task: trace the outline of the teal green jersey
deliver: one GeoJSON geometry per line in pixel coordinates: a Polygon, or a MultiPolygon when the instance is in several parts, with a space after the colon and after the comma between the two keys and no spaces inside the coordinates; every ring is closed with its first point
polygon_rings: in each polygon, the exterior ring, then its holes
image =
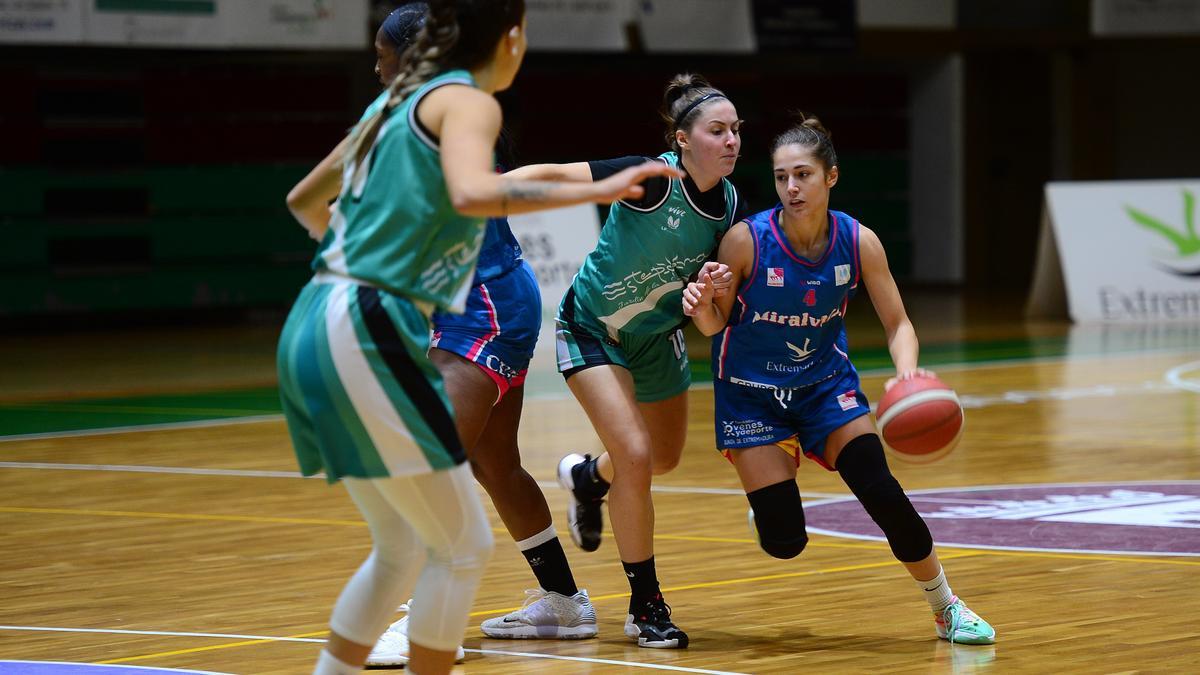
{"type": "MultiPolygon", "coordinates": [[[[339,275],[459,313],[463,308],[484,234],[484,219],[459,215],[451,205],[442,170],[437,140],[421,126],[415,112],[421,99],[437,87],[453,84],[475,85],[469,72],[455,69],[430,80],[388,113],[360,171],[352,159],[344,166],[342,190],[334,208],[328,229],[313,264],[314,269],[339,275]]],[[[385,91],[367,110],[365,117],[384,104],[388,95],[385,91]]]]}
{"type": "MultiPolygon", "coordinates": [[[[612,204],[595,249],[588,256],[573,283],[577,303],[612,330],[644,335],[670,331],[682,321],[682,290],[689,279],[711,255],[721,237],[731,225],[737,211],[737,194],[731,182],[723,178],[719,187],[725,191],[725,213],[709,215],[696,207],[680,179],[670,179],[670,186],[659,203],[642,208],[622,202],[612,204]]],[[[676,154],[668,152],[659,158],[675,167],[680,163],[676,154]]]]}

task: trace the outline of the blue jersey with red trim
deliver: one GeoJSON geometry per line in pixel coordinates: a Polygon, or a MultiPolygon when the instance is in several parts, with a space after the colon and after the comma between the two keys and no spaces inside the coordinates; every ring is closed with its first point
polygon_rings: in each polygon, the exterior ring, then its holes
{"type": "Polygon", "coordinates": [[[860,275],[858,222],[843,212],[829,211],[828,245],[820,260],[808,260],[794,252],[779,222],[780,211],[779,206],[747,218],[755,248],[753,272],[740,285],[727,327],[713,339],[714,376],[733,383],[764,388],[793,388],[809,386],[853,367],[849,360],[843,319],[849,300],[857,290],[860,275]]]}

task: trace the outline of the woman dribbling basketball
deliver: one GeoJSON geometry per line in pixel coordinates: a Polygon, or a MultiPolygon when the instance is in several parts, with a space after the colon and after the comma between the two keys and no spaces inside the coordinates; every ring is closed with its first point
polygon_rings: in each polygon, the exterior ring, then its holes
{"type": "Polygon", "coordinates": [[[814,116],[774,139],[771,153],[779,205],[736,224],[722,240],[717,259],[728,266],[737,292],[715,297],[712,280],[705,276],[684,289],[684,309],[703,333],[719,336],[712,341],[717,445],[735,466],[750,503],[761,548],[776,558],[795,558],[808,543],[796,477],[800,453],[837,472],[885,534],[893,552],[919,584],[934,614],[937,636],[957,643],[992,644],[996,631],[951,593],[928,529],[889,470],[856,370],[849,358],[843,316],[861,278],[883,323],[897,374],[884,387],[925,372],[918,368],[918,340],[904,307],[878,236],[846,214],[828,209],[829,193],[838,180],[837,158],[829,134],[814,116]]]}

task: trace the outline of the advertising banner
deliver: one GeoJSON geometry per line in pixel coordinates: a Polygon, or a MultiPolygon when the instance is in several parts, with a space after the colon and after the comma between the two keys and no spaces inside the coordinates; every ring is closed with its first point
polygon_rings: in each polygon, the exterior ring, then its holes
{"type": "Polygon", "coordinates": [[[597,207],[591,204],[581,204],[569,207],[509,217],[509,223],[523,250],[523,256],[533,268],[538,281],[542,298],[542,324],[533,358],[531,362],[525,387],[527,395],[559,397],[567,395],[563,379],[557,372],[554,319],[560,302],[586,257],[597,244],[600,227],[600,221],[597,207]]]}
{"type": "Polygon", "coordinates": [[[1200,0],[1091,0],[1091,27],[1093,35],[1114,37],[1168,35],[1200,35],[1200,0]]]}
{"type": "Polygon", "coordinates": [[[625,51],[627,47],[627,27],[633,18],[632,0],[526,0],[526,12],[529,49],[536,51],[625,51]]]}
{"type": "Polygon", "coordinates": [[[636,20],[647,52],[731,53],[752,53],[756,50],[753,16],[749,0],[643,0],[637,4],[636,20]]]}
{"type": "Polygon", "coordinates": [[[84,44],[108,46],[166,48],[364,49],[370,46],[368,0],[114,0],[0,0],[0,43],[55,44],[84,44]]]}
{"type": "Polygon", "coordinates": [[[218,12],[218,0],[91,0],[85,3],[85,29],[84,41],[91,44],[117,46],[176,47],[187,48],[227,46],[228,42],[218,12]]]}
{"type": "Polygon", "coordinates": [[[368,33],[368,7],[366,2],[338,0],[279,0],[243,2],[231,2],[227,0],[221,3],[220,12],[227,37],[233,47],[262,48],[330,49],[363,49],[371,43],[368,33]]]}
{"type": "Polygon", "coordinates": [[[83,0],[0,0],[0,42],[53,44],[64,43],[80,43],[83,38],[83,0]]]}
{"type": "Polygon", "coordinates": [[[1048,225],[1053,231],[1053,240],[1043,237],[1056,251],[1042,251],[1039,258],[1052,259],[1055,252],[1060,264],[1071,319],[1078,322],[1097,321],[1147,322],[1200,320],[1200,233],[1197,229],[1197,197],[1200,193],[1200,179],[1110,182],[1049,183],[1046,188],[1048,225]]]}

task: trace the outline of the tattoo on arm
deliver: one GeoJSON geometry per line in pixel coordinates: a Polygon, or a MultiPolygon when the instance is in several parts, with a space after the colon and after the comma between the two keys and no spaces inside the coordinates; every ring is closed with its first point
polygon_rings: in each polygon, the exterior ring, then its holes
{"type": "Polygon", "coordinates": [[[555,187],[554,183],[538,181],[518,180],[505,179],[501,184],[501,195],[506,209],[509,198],[516,201],[540,201],[547,198],[551,190],[555,187]]]}

